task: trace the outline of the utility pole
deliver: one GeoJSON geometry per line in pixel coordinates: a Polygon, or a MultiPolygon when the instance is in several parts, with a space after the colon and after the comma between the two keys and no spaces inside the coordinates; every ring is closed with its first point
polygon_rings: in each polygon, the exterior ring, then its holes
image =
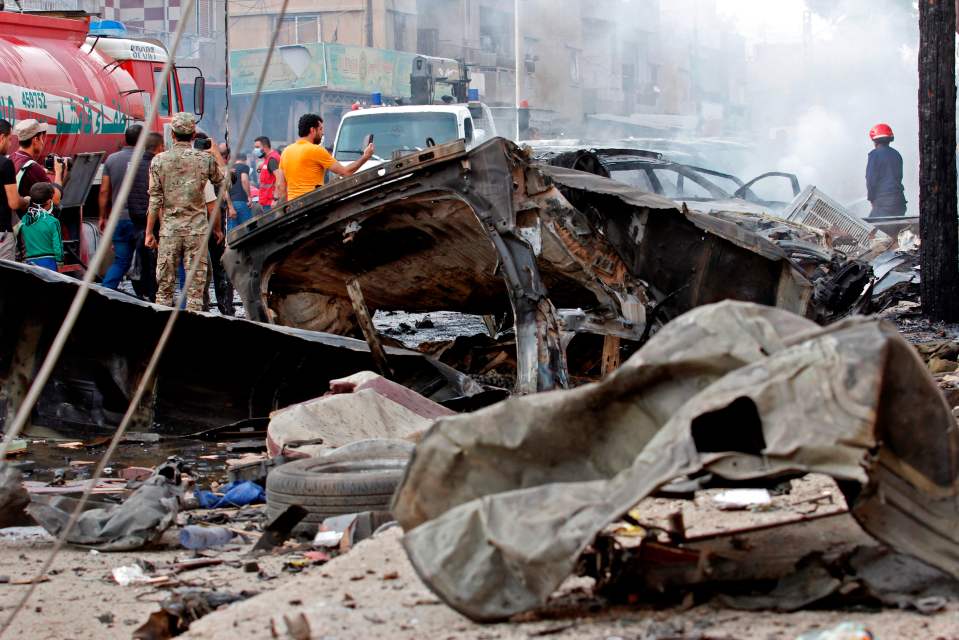
{"type": "Polygon", "coordinates": [[[523,72],[525,68],[524,61],[521,55],[520,6],[520,0],[514,0],[514,48],[515,70],[515,96],[514,105],[516,121],[515,134],[515,139],[518,143],[520,139],[520,112],[522,71],[523,72]]]}
{"type": "Polygon", "coordinates": [[[225,89],[224,93],[225,101],[224,143],[229,147],[230,143],[230,88],[231,84],[230,77],[230,39],[229,35],[230,23],[229,0],[224,0],[224,83],[225,89]]]}
{"type": "Polygon", "coordinates": [[[919,58],[919,149],[920,153],[919,196],[920,221],[921,301],[924,315],[934,320],[959,321],[959,223],[957,217],[955,41],[956,37],[956,5],[954,0],[922,0],[919,4],[920,39],[919,58]]]}

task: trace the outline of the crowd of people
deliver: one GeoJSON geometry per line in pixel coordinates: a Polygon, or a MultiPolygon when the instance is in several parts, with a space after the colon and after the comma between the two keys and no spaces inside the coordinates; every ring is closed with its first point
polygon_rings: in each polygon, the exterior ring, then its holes
{"type": "MultiPolygon", "coordinates": [[[[110,239],[115,256],[101,284],[115,290],[129,273],[134,292],[138,298],[172,306],[177,283],[182,291],[190,266],[198,260],[197,272],[187,289],[185,309],[196,311],[210,309],[209,286],[212,280],[219,312],[233,315],[233,288],[221,264],[227,233],[263,212],[324,186],[327,172],[342,176],[353,175],[375,153],[370,143],[359,159],[344,167],[322,145],[324,120],[316,114],[305,114],[298,122],[299,139],[284,149],[275,149],[266,135],[254,139],[252,164],[246,152],[239,152],[230,166],[231,151],[226,143],[218,144],[198,128],[195,117],[187,113],[176,113],[171,121],[172,143],[168,148],[161,133],[147,132],[144,153],[138,164],[133,165],[134,148],[143,133],[143,125],[133,123],[125,132],[124,146],[105,159],[98,199],[100,232],[104,232],[112,213],[119,217],[110,239]],[[114,212],[125,177],[134,171],[129,192],[118,212],[114,212]]],[[[0,259],[17,260],[56,271],[63,262],[64,251],[59,216],[60,199],[69,173],[68,163],[54,156],[52,165],[42,157],[47,144],[47,126],[35,120],[19,121],[15,127],[0,118],[0,181],[5,189],[0,199],[0,259]],[[14,135],[18,149],[10,149],[14,135]]]]}

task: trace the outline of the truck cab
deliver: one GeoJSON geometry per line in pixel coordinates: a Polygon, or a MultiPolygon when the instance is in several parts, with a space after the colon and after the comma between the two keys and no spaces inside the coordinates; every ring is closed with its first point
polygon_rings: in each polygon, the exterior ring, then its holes
{"type": "Polygon", "coordinates": [[[362,168],[367,169],[405,154],[423,150],[427,147],[463,138],[469,149],[496,135],[491,113],[487,106],[479,102],[458,104],[375,107],[353,111],[343,116],[334,142],[333,155],[339,162],[347,164],[359,158],[363,151],[364,142],[369,134],[373,135],[377,154],[362,168]]]}
{"type": "MultiPolygon", "coordinates": [[[[161,83],[162,70],[169,56],[165,48],[159,41],[133,39],[100,34],[95,23],[91,36],[87,38],[85,48],[94,50],[108,58],[112,58],[115,65],[127,72],[133,79],[138,89],[126,96],[131,109],[145,119],[155,93],[161,93],[158,108],[148,124],[148,128],[155,131],[164,131],[164,124],[168,123],[173,114],[182,111],[192,111],[201,117],[203,112],[205,80],[201,74],[195,80],[192,106],[185,103],[180,85],[179,70],[192,67],[176,67],[172,69],[166,83],[161,83]]],[[[100,29],[109,34],[110,27],[100,29]]]]}

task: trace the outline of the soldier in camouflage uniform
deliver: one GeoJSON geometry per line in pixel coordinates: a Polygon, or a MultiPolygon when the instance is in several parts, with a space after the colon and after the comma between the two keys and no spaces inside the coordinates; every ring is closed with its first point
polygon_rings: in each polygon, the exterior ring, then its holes
{"type": "Polygon", "coordinates": [[[196,132],[196,122],[193,115],[181,112],[174,115],[171,124],[174,140],[173,148],[154,156],[150,166],[149,203],[145,245],[151,248],[157,245],[152,231],[159,215],[160,223],[157,274],[158,287],[156,298],[158,304],[172,306],[178,262],[181,258],[188,272],[198,252],[201,256],[198,270],[188,289],[186,308],[192,311],[202,311],[204,286],[206,282],[208,213],[204,197],[204,187],[208,181],[218,187],[223,181],[224,173],[218,160],[217,145],[213,144],[210,152],[193,149],[191,142],[196,132]]]}

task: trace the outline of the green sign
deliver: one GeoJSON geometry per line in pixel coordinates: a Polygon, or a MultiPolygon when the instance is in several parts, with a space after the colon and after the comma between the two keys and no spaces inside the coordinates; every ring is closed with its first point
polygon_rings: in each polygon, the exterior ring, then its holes
{"type": "Polygon", "coordinates": [[[393,97],[410,95],[409,77],[412,69],[413,54],[404,52],[338,44],[325,44],[329,75],[329,89],[339,91],[366,94],[376,92],[393,97]]]}
{"type": "MultiPolygon", "coordinates": [[[[378,92],[391,97],[403,97],[411,95],[409,79],[415,54],[404,52],[349,45],[317,43],[279,47],[274,53],[263,87],[264,92],[288,91],[309,88],[323,88],[333,91],[363,94],[378,92]]],[[[230,58],[231,94],[236,95],[255,93],[259,75],[266,61],[267,49],[232,51],[230,58]]]]}
{"type": "MultiPolygon", "coordinates": [[[[272,92],[324,87],[326,83],[323,44],[313,44],[278,47],[274,52],[263,86],[263,92],[272,92]]],[[[230,69],[231,91],[232,95],[255,94],[261,71],[266,63],[268,49],[234,50],[230,55],[230,69]]]]}

